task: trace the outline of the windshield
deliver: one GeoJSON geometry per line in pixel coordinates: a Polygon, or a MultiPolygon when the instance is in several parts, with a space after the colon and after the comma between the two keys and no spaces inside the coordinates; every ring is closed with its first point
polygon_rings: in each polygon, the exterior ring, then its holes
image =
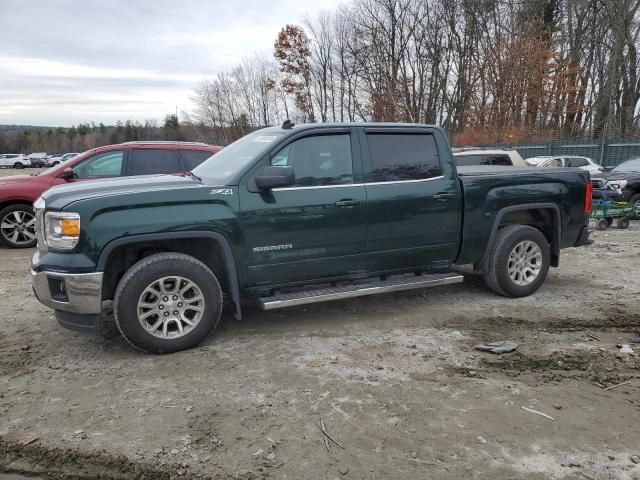
{"type": "Polygon", "coordinates": [[[204,179],[209,183],[213,183],[222,185],[227,184],[246,167],[249,163],[263,155],[282,135],[282,133],[267,133],[258,131],[243,137],[207,159],[201,164],[192,170],[193,173],[204,179]]]}
{"type": "Polygon", "coordinates": [[[636,158],[634,159],[628,160],[615,167],[612,171],[615,172],[640,172],[640,158],[636,158]]]}

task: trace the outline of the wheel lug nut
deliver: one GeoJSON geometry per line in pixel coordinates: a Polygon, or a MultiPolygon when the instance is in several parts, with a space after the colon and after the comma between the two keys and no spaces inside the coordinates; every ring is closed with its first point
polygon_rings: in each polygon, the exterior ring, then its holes
{"type": "Polygon", "coordinates": [[[163,296],[163,301],[167,302],[169,299],[166,295],[164,298],[163,296]]]}
{"type": "Polygon", "coordinates": [[[180,314],[179,313],[177,310],[172,313],[176,316],[180,314]]]}
{"type": "Polygon", "coordinates": [[[164,308],[164,305],[160,304],[158,308],[161,310],[165,309],[164,308]]]}
{"type": "Polygon", "coordinates": [[[183,303],[181,302],[180,301],[177,305],[179,308],[183,307],[183,303]]]}
{"type": "Polygon", "coordinates": [[[178,296],[176,295],[174,295],[173,298],[173,300],[178,300],[178,296]]]}
{"type": "Polygon", "coordinates": [[[167,317],[169,316],[169,312],[168,311],[164,313],[164,316],[167,317]]]}

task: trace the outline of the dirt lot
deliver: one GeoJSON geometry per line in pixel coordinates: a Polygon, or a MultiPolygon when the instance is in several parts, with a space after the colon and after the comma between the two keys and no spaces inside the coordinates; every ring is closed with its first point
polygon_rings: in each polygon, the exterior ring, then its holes
{"type": "Polygon", "coordinates": [[[0,424],[0,471],[59,478],[236,478],[321,479],[494,478],[640,479],[640,465],[631,460],[640,454],[640,356],[619,352],[616,343],[627,343],[640,322],[640,221],[628,229],[594,233],[595,245],[563,251],[560,268],[552,270],[544,286],[535,296],[515,300],[501,299],[476,282],[452,286],[288,309],[269,313],[249,309],[240,323],[226,314],[217,333],[196,349],[168,356],[148,356],[133,350],[115,333],[103,338],[76,334],[58,327],[50,311],[35,300],[29,285],[28,261],[32,251],[0,249],[0,424]],[[473,351],[476,342],[508,338],[520,344],[516,352],[499,356],[473,351]],[[329,443],[327,449],[317,425],[322,420],[331,436],[345,448],[329,443]],[[525,410],[523,406],[552,416],[554,421],[525,410]],[[631,383],[612,390],[603,388],[627,381],[631,383]]]}

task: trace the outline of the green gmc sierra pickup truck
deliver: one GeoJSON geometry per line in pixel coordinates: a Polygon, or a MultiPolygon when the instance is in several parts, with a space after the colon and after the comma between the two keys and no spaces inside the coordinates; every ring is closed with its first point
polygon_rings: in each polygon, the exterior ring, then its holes
{"type": "Polygon", "coordinates": [[[239,319],[243,302],[250,299],[265,309],[458,282],[463,278],[455,267],[464,266],[484,276],[489,289],[508,298],[533,294],[545,280],[549,266],[559,266],[560,249],[589,244],[588,217],[591,206],[591,186],[587,172],[576,169],[545,169],[502,167],[456,167],[446,135],[439,127],[411,124],[316,124],[295,126],[286,121],[282,127],[266,128],[247,135],[204,162],[190,173],[113,179],[69,184],[51,188],[35,202],[38,244],[31,266],[34,291],[41,302],[54,310],[61,325],[77,331],[101,332],[103,302],[112,300],[117,327],[130,344],[147,352],[168,353],[195,346],[216,328],[225,302],[239,319]]]}

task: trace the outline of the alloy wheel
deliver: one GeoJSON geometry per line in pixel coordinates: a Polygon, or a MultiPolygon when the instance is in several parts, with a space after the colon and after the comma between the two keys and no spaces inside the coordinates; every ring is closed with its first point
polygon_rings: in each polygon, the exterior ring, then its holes
{"type": "Polygon", "coordinates": [[[32,212],[17,210],[9,213],[0,221],[0,231],[5,239],[15,245],[23,245],[32,242],[36,239],[35,224],[35,218],[32,212]]]}
{"type": "Polygon", "coordinates": [[[153,336],[163,339],[174,339],[186,335],[196,327],[203,317],[205,305],[205,300],[201,290],[192,280],[179,276],[167,276],[154,281],[145,288],[139,298],[137,305],[137,317],[143,328],[153,336]]]}
{"type": "Polygon", "coordinates": [[[516,285],[523,286],[529,286],[538,276],[542,267],[542,252],[538,244],[532,241],[526,240],[515,245],[509,256],[508,265],[508,273],[510,278],[516,285]]]}

